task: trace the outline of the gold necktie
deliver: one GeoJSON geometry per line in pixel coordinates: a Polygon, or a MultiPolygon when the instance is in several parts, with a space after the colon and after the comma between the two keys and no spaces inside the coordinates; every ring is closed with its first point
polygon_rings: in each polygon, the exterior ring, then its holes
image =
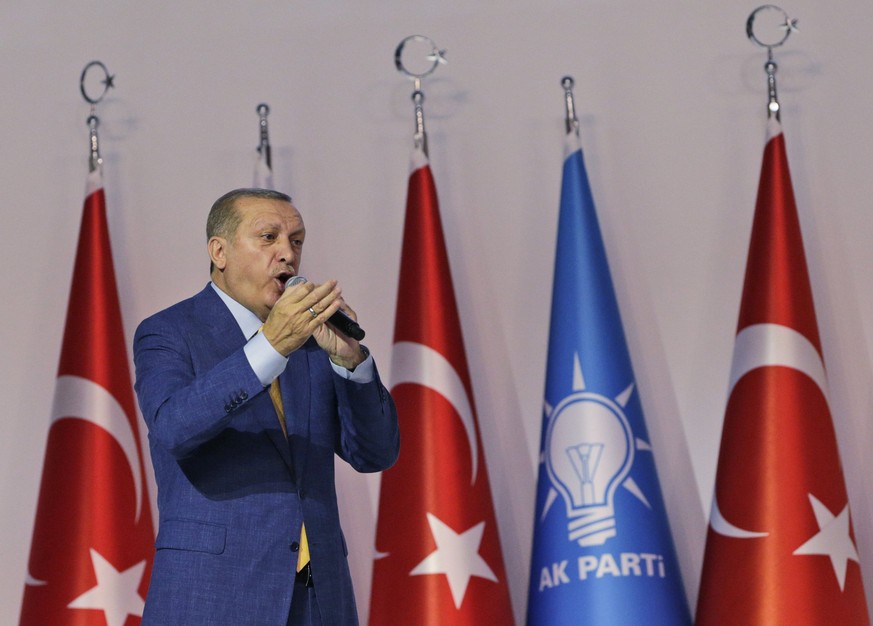
{"type": "MultiPolygon", "coordinates": [[[[283,433],[287,440],[287,428],[278,377],[271,384],[269,393],[275,408],[283,433]]],[[[295,571],[300,572],[310,561],[309,547],[305,529],[305,524],[302,524],[299,545],[298,559],[295,571]]]]}

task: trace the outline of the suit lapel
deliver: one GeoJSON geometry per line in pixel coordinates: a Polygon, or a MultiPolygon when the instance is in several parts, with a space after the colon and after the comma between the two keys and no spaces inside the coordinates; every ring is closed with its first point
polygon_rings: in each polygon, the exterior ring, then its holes
{"type": "MultiPolygon", "coordinates": [[[[219,349],[222,358],[243,347],[248,340],[244,335],[232,314],[211,285],[207,283],[206,287],[197,297],[204,310],[202,319],[209,320],[210,331],[209,337],[219,349]]],[[[268,392],[269,388],[265,388],[263,393],[252,399],[252,403],[260,403],[252,412],[256,422],[264,431],[292,473],[295,469],[289,444],[283,433],[271,398],[268,392]]],[[[287,384],[284,378],[281,382],[285,407],[289,406],[286,397],[287,392],[285,388],[287,384]]],[[[307,386],[307,408],[308,406],[308,383],[307,386]]]]}
{"type": "Polygon", "coordinates": [[[215,291],[211,284],[207,285],[194,299],[199,310],[196,315],[198,323],[206,325],[209,331],[208,336],[210,341],[228,354],[243,345],[247,339],[243,334],[239,326],[230,311],[215,291]]]}
{"type": "Polygon", "coordinates": [[[304,474],[310,431],[311,382],[309,363],[309,351],[304,347],[290,354],[288,365],[280,377],[280,382],[288,432],[288,448],[293,458],[293,464],[298,483],[302,480],[304,474]]]}
{"type": "MultiPolygon", "coordinates": [[[[256,399],[262,401],[269,407],[262,410],[256,410],[256,417],[264,429],[268,437],[273,444],[285,463],[295,476],[296,475],[291,450],[289,443],[281,429],[280,422],[271,398],[267,390],[256,399]]],[[[283,401],[284,399],[284,388],[283,390],[283,401]]],[[[286,409],[286,420],[287,418],[287,407],[286,409]]]]}

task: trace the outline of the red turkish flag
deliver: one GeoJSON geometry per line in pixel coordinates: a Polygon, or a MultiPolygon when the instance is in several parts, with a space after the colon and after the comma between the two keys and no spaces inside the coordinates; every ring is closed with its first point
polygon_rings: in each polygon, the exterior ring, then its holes
{"type": "Polygon", "coordinates": [[[405,624],[416,625],[514,624],[488,477],[439,212],[435,185],[426,156],[416,149],[409,183],[395,327],[391,391],[398,409],[401,433],[401,454],[396,464],[382,475],[370,617],[370,626],[405,624]]]}
{"type": "Polygon", "coordinates": [[[48,437],[20,623],[24,625],[129,626],[140,623],[151,570],[154,536],[128,361],[112,260],[100,168],[89,176],[48,437]]]}
{"type": "Polygon", "coordinates": [[[697,614],[698,625],[715,624],[869,624],[868,614],[845,484],[827,397],[827,380],[782,130],[776,120],[770,121],[765,149],[739,319],[697,614]]]}

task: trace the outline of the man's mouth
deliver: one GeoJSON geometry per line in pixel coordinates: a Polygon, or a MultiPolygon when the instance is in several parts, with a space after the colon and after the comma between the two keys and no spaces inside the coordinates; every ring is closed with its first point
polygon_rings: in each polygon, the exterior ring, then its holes
{"type": "Polygon", "coordinates": [[[274,278],[279,282],[281,290],[284,291],[285,287],[287,281],[295,275],[290,272],[282,272],[274,278]]]}

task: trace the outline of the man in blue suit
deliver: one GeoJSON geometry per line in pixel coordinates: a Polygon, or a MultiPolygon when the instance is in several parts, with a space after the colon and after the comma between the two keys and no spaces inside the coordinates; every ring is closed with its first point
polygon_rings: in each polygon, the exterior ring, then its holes
{"type": "Polygon", "coordinates": [[[381,471],[393,465],[400,449],[396,410],[366,348],[325,322],[340,308],[353,317],[334,279],[319,285],[307,282],[285,289],[286,280],[298,273],[305,233],[302,218],[287,195],[272,191],[244,189],[227,193],[212,206],[207,222],[208,251],[211,261],[211,282],[199,293],[143,321],[135,335],[136,392],[146,422],[158,490],[159,525],[155,560],[142,623],[166,625],[214,625],[357,624],[357,618],[345,542],[339,523],[334,478],[334,453],[361,472],[381,471]]]}

